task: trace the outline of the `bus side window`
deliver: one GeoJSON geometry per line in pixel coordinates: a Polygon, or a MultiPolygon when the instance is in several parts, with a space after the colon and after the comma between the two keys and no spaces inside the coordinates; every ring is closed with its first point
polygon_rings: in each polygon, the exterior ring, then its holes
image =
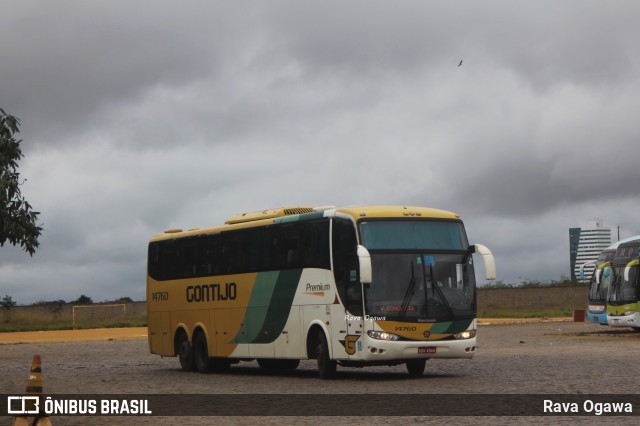
{"type": "Polygon", "coordinates": [[[349,312],[355,315],[362,315],[362,296],[360,283],[357,278],[358,274],[357,242],[354,225],[351,221],[343,219],[335,218],[333,225],[333,236],[332,240],[334,275],[339,295],[349,312]]]}
{"type": "Polygon", "coordinates": [[[154,242],[149,244],[148,257],[148,273],[153,279],[158,280],[162,278],[162,274],[161,267],[162,265],[160,257],[160,242],[154,242]]]}
{"type": "Polygon", "coordinates": [[[188,238],[180,240],[179,246],[180,250],[180,257],[181,265],[180,269],[178,273],[181,278],[192,277],[196,275],[196,263],[197,243],[197,239],[193,238],[188,238]]]}
{"type": "Polygon", "coordinates": [[[217,235],[210,235],[203,238],[200,243],[198,253],[198,262],[199,262],[197,274],[199,276],[216,275],[220,274],[220,237],[217,235]]]}
{"type": "Polygon", "coordinates": [[[162,274],[164,279],[174,279],[178,276],[177,265],[178,264],[177,259],[178,254],[176,246],[175,240],[168,240],[162,242],[161,251],[162,249],[162,256],[161,254],[163,264],[162,269],[162,274]]]}

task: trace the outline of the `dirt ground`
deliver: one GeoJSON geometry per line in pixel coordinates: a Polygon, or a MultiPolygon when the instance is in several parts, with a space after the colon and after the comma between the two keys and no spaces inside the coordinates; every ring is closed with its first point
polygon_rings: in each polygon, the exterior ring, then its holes
{"type": "MultiPolygon", "coordinates": [[[[318,379],[315,361],[303,361],[298,369],[285,373],[270,373],[260,369],[255,361],[233,365],[228,373],[211,375],[181,372],[177,358],[164,358],[148,353],[145,328],[90,330],[59,332],[11,333],[0,334],[0,394],[13,395],[23,393],[33,355],[41,354],[44,391],[48,394],[243,394],[307,394],[316,397],[326,394],[360,395],[365,405],[368,395],[379,394],[437,395],[444,394],[510,395],[515,394],[639,394],[637,361],[640,357],[640,334],[628,329],[613,329],[595,324],[545,320],[532,321],[483,319],[479,323],[478,348],[473,360],[430,360],[423,378],[409,378],[403,365],[358,369],[338,367],[338,379],[327,381],[318,379]]],[[[422,423],[481,424],[574,424],[578,418],[589,424],[637,424],[637,417],[339,417],[191,417],[186,413],[180,417],[52,417],[53,425],[170,424],[373,424],[422,423]]],[[[11,419],[0,417],[0,424],[11,424],[11,419]]]]}
{"type": "Polygon", "coordinates": [[[32,343],[36,344],[49,343],[80,342],[91,342],[121,340],[147,340],[147,327],[132,327],[130,328],[113,328],[78,330],[60,330],[44,331],[22,332],[0,333],[0,345],[5,344],[17,344],[32,343]]]}
{"type": "MultiPolygon", "coordinates": [[[[147,339],[147,327],[132,327],[130,328],[111,328],[80,330],[60,330],[44,331],[22,332],[0,333],[0,345],[5,344],[40,343],[88,342],[122,340],[143,340],[147,339]]],[[[553,318],[549,319],[531,318],[514,319],[506,318],[486,318],[478,320],[480,325],[517,324],[544,322],[566,322],[572,320],[569,318],[553,318]]]]}

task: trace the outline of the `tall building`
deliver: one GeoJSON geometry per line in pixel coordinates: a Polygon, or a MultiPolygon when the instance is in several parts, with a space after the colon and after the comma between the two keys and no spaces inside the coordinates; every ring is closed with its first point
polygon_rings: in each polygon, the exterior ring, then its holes
{"type": "Polygon", "coordinates": [[[576,258],[578,250],[580,235],[581,228],[569,228],[570,250],[570,262],[571,280],[576,280],[577,279],[575,271],[574,271],[576,263],[576,258]]]}
{"type": "MultiPolygon", "coordinates": [[[[570,255],[572,279],[580,280],[580,266],[588,262],[596,261],[601,252],[612,244],[611,227],[604,227],[602,219],[595,218],[587,223],[585,227],[581,228],[569,228],[570,240],[570,255]]],[[[586,282],[592,274],[596,265],[589,265],[584,268],[584,274],[586,282]]]]}

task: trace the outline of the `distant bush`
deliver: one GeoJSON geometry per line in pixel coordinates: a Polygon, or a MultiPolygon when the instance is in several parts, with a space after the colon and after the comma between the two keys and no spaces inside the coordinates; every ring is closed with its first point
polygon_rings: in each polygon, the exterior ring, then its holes
{"type": "Polygon", "coordinates": [[[58,319],[62,312],[63,308],[66,304],[65,300],[60,299],[55,301],[38,301],[31,306],[38,306],[47,308],[53,315],[54,319],[58,319]]]}
{"type": "Polygon", "coordinates": [[[86,305],[93,304],[93,300],[89,297],[83,294],[79,298],[74,301],[70,302],[71,304],[78,305],[86,305]]]}
{"type": "Polygon", "coordinates": [[[504,283],[501,279],[479,287],[483,289],[494,289],[517,288],[535,288],[558,287],[565,287],[588,286],[590,283],[583,283],[566,278],[562,278],[556,281],[551,280],[547,281],[529,280],[525,280],[520,283],[504,283]]]}
{"type": "Polygon", "coordinates": [[[129,297],[121,297],[112,301],[107,301],[104,303],[133,303],[133,300],[129,297]]]}

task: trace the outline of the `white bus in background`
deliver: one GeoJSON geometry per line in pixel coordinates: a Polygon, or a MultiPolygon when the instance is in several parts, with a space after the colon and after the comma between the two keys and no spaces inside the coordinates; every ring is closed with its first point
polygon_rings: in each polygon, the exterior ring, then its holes
{"type": "Polygon", "coordinates": [[[611,262],[611,272],[612,278],[607,301],[607,321],[610,326],[621,327],[631,327],[636,331],[640,332],[640,275],[639,271],[640,261],[640,239],[635,240],[622,243],[617,248],[615,257],[611,262]]]}
{"type": "Polygon", "coordinates": [[[617,248],[621,244],[640,239],[640,234],[618,241],[602,251],[597,260],[593,262],[586,263],[580,266],[581,278],[584,279],[583,275],[584,267],[590,263],[596,266],[590,281],[589,302],[587,313],[587,321],[600,323],[602,325],[608,325],[607,310],[607,301],[610,285],[613,278],[611,267],[611,262],[615,257],[617,248]]]}

